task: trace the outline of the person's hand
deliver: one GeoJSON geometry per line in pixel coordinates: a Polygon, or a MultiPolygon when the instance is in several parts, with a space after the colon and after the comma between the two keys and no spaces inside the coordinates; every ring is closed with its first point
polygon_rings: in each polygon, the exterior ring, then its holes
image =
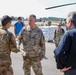
{"type": "Polygon", "coordinates": [[[55,40],[53,38],[53,43],[55,43],[55,40]]]}
{"type": "Polygon", "coordinates": [[[40,56],[39,60],[41,61],[43,58],[43,56],[40,56]]]}
{"type": "Polygon", "coordinates": [[[18,52],[20,52],[20,46],[17,47],[18,52]]]}
{"type": "Polygon", "coordinates": [[[22,50],[20,50],[22,56],[26,56],[26,52],[25,52],[22,50]]]}
{"type": "Polygon", "coordinates": [[[73,67],[67,67],[69,68],[64,67],[66,68],[60,69],[60,72],[64,72],[72,68],[73,67]]]}
{"type": "Polygon", "coordinates": [[[17,49],[20,50],[20,46],[18,46],[17,49]]]}

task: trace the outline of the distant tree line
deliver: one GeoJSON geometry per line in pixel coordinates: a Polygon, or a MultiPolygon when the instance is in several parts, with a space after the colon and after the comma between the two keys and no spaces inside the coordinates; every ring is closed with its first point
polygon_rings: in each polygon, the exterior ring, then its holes
{"type": "MultiPolygon", "coordinates": [[[[37,19],[38,22],[42,22],[43,20],[47,21],[51,20],[52,21],[61,21],[66,19],[64,18],[52,17],[45,17],[37,19]]],[[[14,22],[15,21],[17,20],[17,17],[11,16],[14,22]]],[[[24,21],[28,21],[28,18],[26,18],[22,17],[22,18],[24,21]]]]}

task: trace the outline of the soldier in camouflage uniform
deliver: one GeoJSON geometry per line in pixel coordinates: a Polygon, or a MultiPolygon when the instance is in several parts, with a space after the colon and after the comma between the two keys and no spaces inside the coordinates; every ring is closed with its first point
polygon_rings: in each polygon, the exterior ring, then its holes
{"type": "Polygon", "coordinates": [[[11,21],[12,19],[8,16],[3,16],[2,21],[1,19],[2,27],[1,29],[0,27],[0,75],[13,75],[13,71],[11,65],[11,60],[10,56],[11,52],[12,51],[17,53],[18,51],[16,45],[15,39],[12,33],[7,30],[11,25],[11,21]]]}
{"type": "Polygon", "coordinates": [[[64,29],[61,28],[61,24],[59,24],[57,30],[55,30],[54,34],[54,38],[55,46],[58,47],[59,42],[61,38],[64,33],[64,29]]]}
{"type": "Polygon", "coordinates": [[[23,49],[24,47],[23,51],[24,50],[26,54],[26,56],[23,56],[24,64],[23,62],[24,75],[30,75],[31,74],[30,69],[31,71],[31,65],[34,71],[35,75],[43,75],[42,70],[42,68],[40,60],[42,60],[44,58],[45,54],[45,40],[42,32],[41,29],[38,28],[35,24],[36,20],[36,16],[34,15],[30,15],[29,17],[29,21],[30,29],[28,31],[25,29],[22,30],[20,35],[19,38],[19,45],[20,45],[22,41],[23,45],[23,49]]]}

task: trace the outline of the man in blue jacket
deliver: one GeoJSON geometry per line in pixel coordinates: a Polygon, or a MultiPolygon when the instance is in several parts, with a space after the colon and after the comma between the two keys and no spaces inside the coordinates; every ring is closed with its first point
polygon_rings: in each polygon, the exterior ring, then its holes
{"type": "Polygon", "coordinates": [[[66,22],[66,26],[67,26],[69,30],[65,33],[61,39],[59,44],[57,48],[54,50],[55,58],[57,66],[57,69],[60,69],[61,72],[64,72],[64,75],[76,75],[76,11],[72,12],[71,11],[68,15],[66,22]]]}

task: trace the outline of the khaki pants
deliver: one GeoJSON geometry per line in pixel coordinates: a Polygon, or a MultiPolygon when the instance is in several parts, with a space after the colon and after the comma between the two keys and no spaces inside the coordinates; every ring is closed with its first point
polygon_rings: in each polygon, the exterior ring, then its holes
{"type": "Polygon", "coordinates": [[[43,75],[42,72],[42,68],[41,63],[39,59],[39,57],[29,58],[28,57],[24,59],[23,67],[24,71],[24,75],[31,75],[30,68],[31,70],[31,65],[35,74],[36,75],[43,75]]]}
{"type": "Polygon", "coordinates": [[[0,75],[13,75],[13,70],[11,66],[7,67],[0,67],[0,75]]]}

